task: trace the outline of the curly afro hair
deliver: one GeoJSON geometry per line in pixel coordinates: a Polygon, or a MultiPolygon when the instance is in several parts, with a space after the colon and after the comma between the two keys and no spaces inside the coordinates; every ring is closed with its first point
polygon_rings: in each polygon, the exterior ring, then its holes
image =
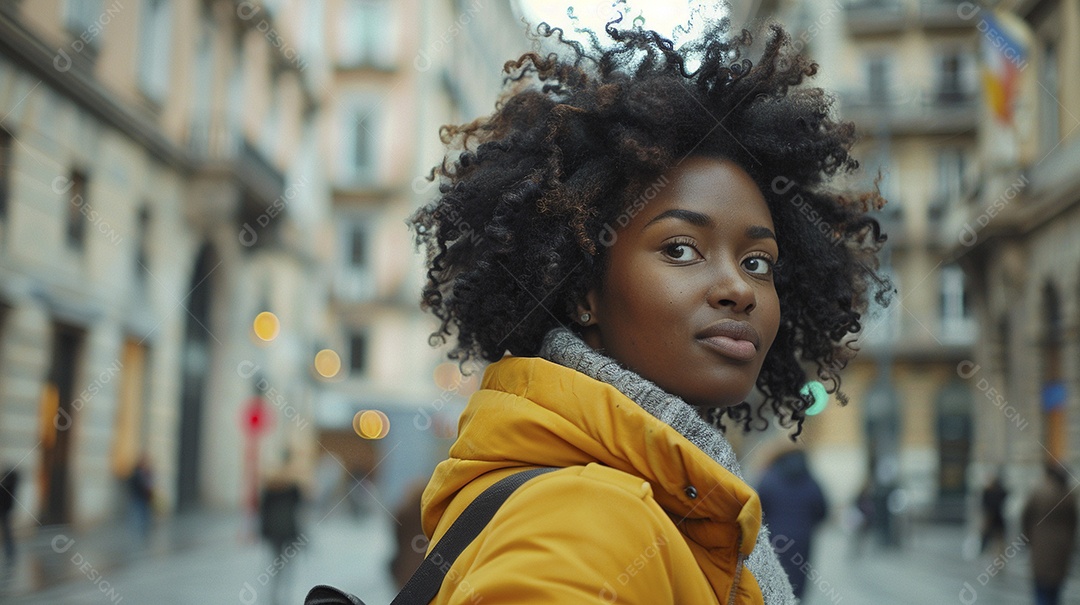
{"type": "Polygon", "coordinates": [[[493,115],[459,126],[443,126],[440,135],[450,152],[428,177],[439,181],[439,197],[411,217],[418,244],[426,249],[428,270],[421,301],[442,323],[431,339],[434,346],[457,337],[449,356],[463,364],[477,358],[494,362],[505,355],[536,356],[546,332],[562,324],[577,329],[572,319],[576,303],[603,279],[615,221],[651,184],[687,156],[698,155],[729,159],[743,168],[756,181],[772,213],[782,261],[774,271],[781,312],[780,330],[763,364],[756,385],[764,397],[754,414],[749,404],[707,411],[704,415],[722,428],[725,413],[748,429],[768,426],[765,409],[798,436],[812,397],[801,393],[809,368],[845,404],[838,373],[855,353],[852,340],[871,296],[885,305],[890,284],[877,273],[877,253],[886,241],[877,221],[866,213],[884,202],[876,191],[837,193],[833,177],[859,168],[849,151],[855,139],[854,126],[831,116],[832,98],[819,88],[799,86],[817,72],[817,64],[792,51],[788,35],[779,25],[769,25],[758,62],[746,58],[754,39],[746,29],[732,36],[728,21],[710,22],[701,36],[679,45],[651,30],[617,28],[618,19],[604,28],[613,43],[603,47],[592,33],[588,45],[564,38],[562,30],[541,23],[537,38],[566,51],[544,55],[534,51],[504,65],[505,89],[493,115]]]}

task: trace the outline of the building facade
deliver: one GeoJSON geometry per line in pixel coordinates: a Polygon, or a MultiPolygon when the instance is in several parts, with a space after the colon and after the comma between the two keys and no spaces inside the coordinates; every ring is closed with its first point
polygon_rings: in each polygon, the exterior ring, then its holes
{"type": "Polygon", "coordinates": [[[332,191],[333,225],[327,239],[333,242],[329,317],[333,326],[330,346],[341,353],[343,374],[324,391],[316,411],[319,440],[326,456],[332,455],[348,470],[347,480],[368,479],[373,487],[355,490],[391,509],[410,483],[426,480],[436,463],[445,458],[468,394],[479,384],[479,374],[465,380],[445,357],[445,349],[428,345],[429,335],[438,327],[433,317],[419,308],[420,292],[425,278],[423,254],[418,254],[406,219],[418,208],[435,199],[438,184],[425,178],[445,152],[438,134],[442,124],[466,122],[491,112],[501,85],[502,62],[525,50],[524,26],[516,22],[509,3],[478,0],[328,0],[325,42],[332,66],[330,103],[323,117],[324,148],[332,191]],[[383,412],[390,428],[380,440],[357,441],[351,420],[364,409],[383,412]]]}
{"type": "Polygon", "coordinates": [[[237,506],[249,496],[251,468],[246,465],[242,411],[252,395],[262,392],[274,420],[255,455],[264,468],[279,461],[283,448],[311,449],[317,381],[309,370],[316,346],[324,341],[327,276],[319,268],[326,252],[318,246],[330,217],[328,186],[319,158],[319,117],[327,69],[319,51],[319,3],[150,0],[126,2],[46,0],[3,4],[0,21],[0,464],[18,465],[24,478],[16,517],[20,525],[100,522],[119,509],[127,495],[123,480],[141,454],[150,457],[162,508],[182,510],[196,505],[237,506]],[[277,314],[281,332],[269,343],[253,337],[252,320],[263,310],[277,314]]]}
{"type": "Polygon", "coordinates": [[[1077,304],[1080,280],[1080,130],[1080,3],[1068,0],[1002,2],[995,11],[976,7],[971,13],[992,50],[1001,51],[999,66],[1014,75],[1015,88],[999,105],[981,115],[979,157],[982,187],[950,215],[951,252],[971,278],[981,334],[972,358],[956,370],[966,381],[976,400],[975,474],[981,483],[1002,469],[1013,493],[1024,493],[1040,479],[1042,462],[1055,459],[1075,469],[1080,462],[1080,308],[1077,304]]]}
{"type": "Polygon", "coordinates": [[[855,123],[860,137],[853,152],[862,165],[850,183],[866,189],[877,185],[889,203],[876,215],[889,239],[881,257],[881,268],[897,289],[888,308],[872,305],[857,342],[860,353],[844,372],[842,388],[852,402],[845,409],[833,402],[821,415],[808,419],[805,432],[813,462],[834,504],[850,503],[865,485],[882,490],[900,489],[892,504],[910,516],[960,520],[964,514],[972,439],[972,395],[954,370],[959,362],[970,357],[977,329],[963,270],[944,259],[951,240],[943,227],[944,216],[973,190],[979,104],[976,24],[957,12],[957,3],[930,0],[820,1],[783,4],[782,19],[790,27],[795,49],[809,53],[821,66],[815,83],[836,94],[838,117],[855,123]]]}

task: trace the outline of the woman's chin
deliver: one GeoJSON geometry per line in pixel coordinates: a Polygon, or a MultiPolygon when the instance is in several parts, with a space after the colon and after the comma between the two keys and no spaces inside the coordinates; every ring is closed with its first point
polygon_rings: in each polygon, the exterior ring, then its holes
{"type": "Polygon", "coordinates": [[[744,393],[740,394],[732,394],[718,397],[716,395],[701,397],[678,395],[685,401],[695,407],[704,409],[713,408],[726,408],[738,405],[746,401],[750,394],[750,389],[744,393]]]}

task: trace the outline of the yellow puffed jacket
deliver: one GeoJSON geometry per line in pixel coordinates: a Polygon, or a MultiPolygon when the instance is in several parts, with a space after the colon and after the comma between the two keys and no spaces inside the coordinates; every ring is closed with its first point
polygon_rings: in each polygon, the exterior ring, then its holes
{"type": "Polygon", "coordinates": [[[527,482],[506,501],[486,528],[452,565],[434,604],[575,603],[680,604],[762,604],[761,590],[744,562],[755,544],[762,516],[755,491],[670,427],[654,417],[610,385],[542,358],[508,357],[487,367],[482,383],[461,417],[458,437],[448,459],[439,464],[422,498],[424,532],[436,543],[467,505],[491,484],[512,473],[542,465],[562,468],[527,482]]]}

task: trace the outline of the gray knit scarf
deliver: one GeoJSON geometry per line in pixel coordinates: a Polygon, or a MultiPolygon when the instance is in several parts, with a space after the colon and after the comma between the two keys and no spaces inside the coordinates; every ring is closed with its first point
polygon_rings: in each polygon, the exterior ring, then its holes
{"type": "MultiPolygon", "coordinates": [[[[547,360],[578,371],[597,380],[610,384],[655,417],[673,428],[722,466],[739,478],[743,478],[740,465],[731,446],[720,431],[701,418],[694,407],[633,372],[624,368],[612,359],[594,350],[570,330],[560,327],[550,331],[544,339],[539,356],[547,360]]],[[[746,563],[760,586],[765,605],[792,605],[798,602],[793,593],[790,583],[771,546],[767,527],[762,523],[755,546],[746,563]]]]}

